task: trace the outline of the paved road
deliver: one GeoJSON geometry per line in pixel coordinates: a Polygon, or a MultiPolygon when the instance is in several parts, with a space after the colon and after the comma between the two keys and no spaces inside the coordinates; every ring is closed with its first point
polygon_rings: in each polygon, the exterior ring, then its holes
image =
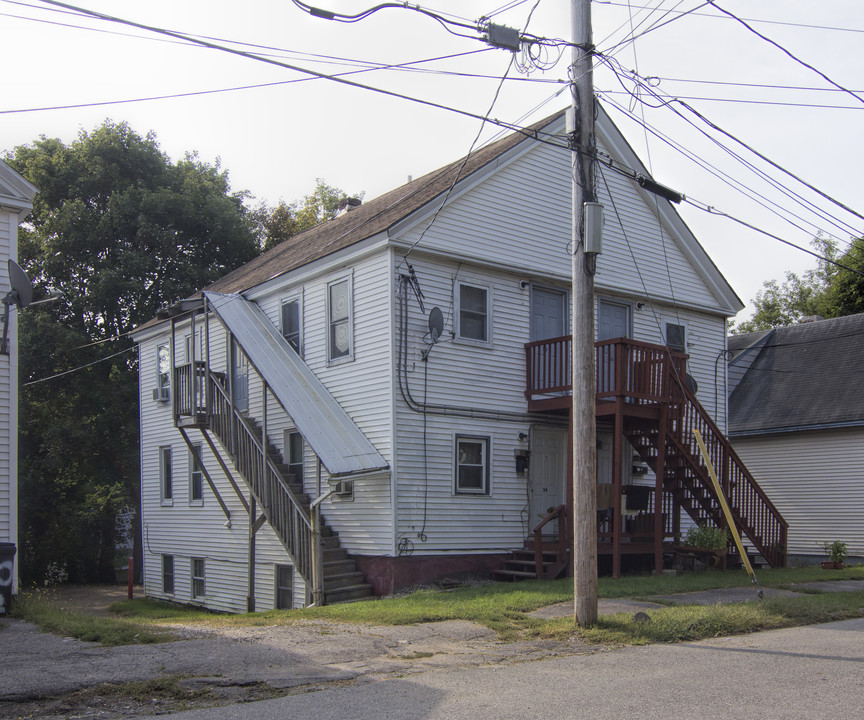
{"type": "Polygon", "coordinates": [[[665,720],[829,720],[861,718],[864,713],[864,619],[691,643],[628,648],[610,652],[507,665],[449,669],[396,679],[338,687],[261,702],[162,716],[186,720],[332,720],[528,720],[549,718],[575,720],[617,720],[661,718],[665,720]]]}

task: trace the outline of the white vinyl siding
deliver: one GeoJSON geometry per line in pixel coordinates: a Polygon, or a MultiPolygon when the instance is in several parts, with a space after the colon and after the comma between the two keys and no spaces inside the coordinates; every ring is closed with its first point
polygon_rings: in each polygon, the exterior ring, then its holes
{"type": "Polygon", "coordinates": [[[861,478],[864,465],[864,428],[795,432],[786,434],[731,438],[734,448],[765,492],[789,524],[788,549],[790,555],[803,555],[818,559],[824,555],[823,542],[838,540],[847,543],[850,556],[864,558],[864,524],[861,519],[864,505],[864,485],[861,478]]]}

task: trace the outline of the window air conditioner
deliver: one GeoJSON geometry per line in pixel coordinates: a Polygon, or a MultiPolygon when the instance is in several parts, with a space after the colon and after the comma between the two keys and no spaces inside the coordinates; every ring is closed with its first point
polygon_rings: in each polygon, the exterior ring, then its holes
{"type": "Polygon", "coordinates": [[[168,402],[170,399],[170,389],[166,387],[152,389],[152,397],[154,401],[162,403],[168,402]]]}

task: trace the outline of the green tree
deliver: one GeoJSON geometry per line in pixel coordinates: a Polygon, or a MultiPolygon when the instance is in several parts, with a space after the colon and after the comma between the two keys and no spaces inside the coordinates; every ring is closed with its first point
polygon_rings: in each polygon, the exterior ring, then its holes
{"type": "Polygon", "coordinates": [[[774,280],[765,281],[753,301],[756,309],[752,318],[735,326],[733,333],[743,333],[792,325],[809,315],[820,315],[824,317],[836,317],[837,313],[832,296],[833,289],[838,277],[838,269],[834,262],[844,262],[838,256],[837,245],[833,240],[817,237],[811,244],[816,252],[825,259],[818,260],[816,268],[808,270],[801,276],[791,272],[785,274],[786,280],[781,284],[774,280]]]}
{"type": "Polygon", "coordinates": [[[72,581],[112,580],[117,515],[122,508],[135,508],[139,496],[137,362],[128,332],[154,315],[159,307],[190,294],[255,256],[258,250],[251,219],[243,204],[244,195],[230,192],[227,173],[190,155],[174,163],[161,152],[153,133],[141,137],[124,123],[107,122],[92,132],[82,132],[71,145],[43,137],[31,145],[16,147],[6,160],[39,189],[32,214],[20,234],[19,258],[40,293],[50,285],[62,292],[63,300],[22,312],[19,353],[22,376],[20,406],[21,446],[19,474],[23,577],[41,582],[53,569],[65,569],[72,581]],[[49,380],[42,379],[86,365],[90,367],[49,380]]]}
{"type": "MultiPolygon", "coordinates": [[[[263,202],[252,212],[256,235],[262,250],[267,250],[316,225],[334,218],[345,204],[349,197],[340,189],[329,185],[319,177],[316,181],[315,190],[301,201],[288,204],[283,201],[272,207],[263,202]]],[[[363,198],[362,192],[357,198],[363,198]]]]}

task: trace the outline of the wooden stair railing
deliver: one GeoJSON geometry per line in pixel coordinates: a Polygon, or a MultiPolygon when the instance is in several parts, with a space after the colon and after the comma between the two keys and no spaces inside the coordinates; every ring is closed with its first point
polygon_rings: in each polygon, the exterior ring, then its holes
{"type": "Polygon", "coordinates": [[[534,558],[536,577],[540,579],[555,579],[567,565],[568,552],[570,547],[566,506],[562,504],[551,510],[533,530],[534,546],[534,558]],[[546,525],[554,520],[558,520],[558,538],[556,550],[558,561],[550,567],[544,567],[543,557],[544,553],[542,534],[543,529],[546,525]]]}
{"type": "Polygon", "coordinates": [[[694,429],[698,428],[706,443],[711,461],[719,475],[722,489],[728,500],[736,526],[772,567],[785,566],[788,525],[737,455],[729,442],[677,373],[671,373],[673,399],[670,407],[665,455],[666,468],[656,468],[656,457],[649,450],[656,451],[658,433],[645,423],[636,424],[629,434],[634,447],[656,472],[662,469],[665,488],[695,522],[723,526],[725,522],[718,500],[696,442],[694,429]]]}
{"type": "Polygon", "coordinates": [[[265,517],[278,536],[283,546],[291,557],[295,567],[307,584],[311,586],[313,569],[313,553],[315,546],[310,517],[267,450],[258,430],[242,415],[233,408],[227,393],[219,381],[211,375],[208,385],[211,401],[211,406],[209,427],[232,455],[237,470],[246,480],[265,517]]]}

